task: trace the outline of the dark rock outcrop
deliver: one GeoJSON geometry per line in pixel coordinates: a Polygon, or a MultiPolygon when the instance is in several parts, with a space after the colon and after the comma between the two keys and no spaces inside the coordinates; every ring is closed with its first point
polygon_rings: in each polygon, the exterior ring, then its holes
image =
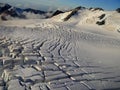
{"type": "Polygon", "coordinates": [[[94,8],[93,11],[99,10],[100,11],[104,11],[104,9],[102,8],[96,7],[98,8],[94,8]]]}
{"type": "Polygon", "coordinates": [[[116,10],[119,14],[120,12],[120,8],[117,8],[116,10]]]}
{"type": "Polygon", "coordinates": [[[0,14],[1,14],[7,10],[12,7],[13,6],[11,6],[8,4],[6,4],[0,3],[0,14]]]}
{"type": "Polygon", "coordinates": [[[77,14],[78,11],[86,8],[84,7],[80,7],[82,6],[76,8],[70,11],[72,11],[65,19],[64,17],[64,21],[68,21],[66,20],[70,19],[70,17],[76,14],[77,14]]]}
{"type": "MultiPolygon", "coordinates": [[[[7,16],[10,16],[14,18],[18,18],[22,19],[20,18],[25,19],[26,18],[26,14],[25,16],[23,12],[30,12],[36,14],[44,15],[48,12],[45,12],[40,10],[30,9],[32,8],[23,9],[15,7],[12,6],[8,4],[0,3],[0,10],[1,18],[0,16],[1,20],[7,20],[7,16]]],[[[46,17],[47,17],[47,16],[46,15],[46,17]]]]}
{"type": "Polygon", "coordinates": [[[105,20],[101,20],[103,21],[97,21],[96,24],[101,25],[105,25],[105,20]]]}
{"type": "Polygon", "coordinates": [[[58,10],[56,11],[52,14],[52,17],[65,12],[58,10]]]}
{"type": "Polygon", "coordinates": [[[100,20],[104,18],[106,15],[107,14],[103,14],[97,18],[101,19],[100,20]]]}
{"type": "Polygon", "coordinates": [[[24,18],[25,18],[25,15],[22,14],[22,9],[17,8],[13,7],[9,8],[9,9],[4,11],[1,15],[1,19],[3,20],[7,20],[6,16],[7,17],[9,14],[11,17],[24,18]]]}
{"type": "Polygon", "coordinates": [[[28,9],[24,9],[23,11],[30,12],[36,14],[45,14],[46,12],[39,10],[32,9],[30,8],[26,8],[28,9]]]}

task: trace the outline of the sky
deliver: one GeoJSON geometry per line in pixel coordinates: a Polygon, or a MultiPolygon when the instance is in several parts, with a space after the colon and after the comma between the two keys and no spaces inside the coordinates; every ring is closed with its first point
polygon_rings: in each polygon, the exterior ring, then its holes
{"type": "Polygon", "coordinates": [[[65,9],[74,8],[78,6],[84,6],[89,8],[90,7],[100,7],[107,10],[115,10],[116,8],[120,8],[120,0],[0,0],[1,3],[7,3],[18,7],[22,7],[24,8],[28,7],[38,9],[50,10],[55,9],[65,9]]]}

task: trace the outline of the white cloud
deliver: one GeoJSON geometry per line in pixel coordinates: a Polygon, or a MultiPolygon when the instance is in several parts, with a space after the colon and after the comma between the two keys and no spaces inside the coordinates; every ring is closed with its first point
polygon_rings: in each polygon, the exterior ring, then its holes
{"type": "Polygon", "coordinates": [[[45,18],[45,15],[36,14],[29,12],[24,12],[23,14],[25,15],[27,19],[40,19],[45,18]]]}

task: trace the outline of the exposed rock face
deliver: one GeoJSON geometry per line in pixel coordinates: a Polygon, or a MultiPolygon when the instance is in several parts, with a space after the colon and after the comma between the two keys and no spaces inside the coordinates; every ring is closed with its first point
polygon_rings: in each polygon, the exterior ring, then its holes
{"type": "Polygon", "coordinates": [[[96,24],[101,25],[105,25],[105,20],[101,20],[103,21],[97,21],[96,24]]]}
{"type": "Polygon", "coordinates": [[[102,8],[96,7],[98,8],[94,8],[93,11],[100,10],[100,11],[104,11],[104,9],[102,8]]]}
{"type": "Polygon", "coordinates": [[[97,18],[101,19],[100,20],[104,18],[106,15],[107,14],[103,14],[97,18]]]}
{"type": "Polygon", "coordinates": [[[120,12],[120,8],[117,8],[116,10],[119,14],[120,12]]]}
{"type": "Polygon", "coordinates": [[[105,18],[106,14],[103,14],[98,17],[99,19],[100,20],[95,23],[98,25],[105,25],[105,18]]]}
{"type": "Polygon", "coordinates": [[[70,11],[72,11],[65,19],[64,17],[64,21],[66,21],[70,19],[70,17],[71,17],[76,14],[77,14],[78,11],[86,8],[84,7],[80,7],[82,6],[76,8],[70,11]]]}
{"type": "Polygon", "coordinates": [[[2,4],[1,2],[0,7],[1,20],[5,20],[3,21],[13,18],[26,19],[26,15],[22,12],[37,14],[46,16],[44,17],[46,18],[49,16],[45,15],[48,13],[40,10],[30,9],[32,8],[23,9],[15,7],[11,7],[13,6],[6,4],[2,4]],[[9,17],[9,18],[8,19],[8,17],[9,17]]]}
{"type": "Polygon", "coordinates": [[[7,4],[0,3],[0,14],[1,14],[10,8],[11,8],[11,6],[7,4]]]}
{"type": "Polygon", "coordinates": [[[54,12],[52,16],[52,17],[65,12],[58,10],[54,12]]]}
{"type": "Polygon", "coordinates": [[[32,9],[30,8],[26,8],[28,9],[24,9],[23,11],[30,12],[36,14],[45,14],[46,12],[39,10],[32,9]]]}
{"type": "Polygon", "coordinates": [[[15,17],[20,18],[25,18],[25,15],[22,14],[22,10],[18,8],[12,7],[4,11],[1,15],[1,19],[3,20],[7,20],[7,16],[15,17]]]}

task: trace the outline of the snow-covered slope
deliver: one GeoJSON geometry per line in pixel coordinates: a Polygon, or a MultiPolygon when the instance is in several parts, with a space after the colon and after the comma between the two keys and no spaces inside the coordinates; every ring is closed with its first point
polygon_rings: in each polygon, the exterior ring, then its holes
{"type": "MultiPolygon", "coordinates": [[[[83,10],[78,10],[78,12],[76,14],[72,15],[70,19],[69,18],[68,22],[76,22],[77,25],[83,25],[87,24],[92,25],[97,25],[104,28],[108,30],[115,31],[120,28],[120,19],[119,21],[120,17],[120,13],[119,13],[115,11],[110,11],[96,10],[92,9],[94,10],[85,9],[81,9],[83,10]]],[[[71,14],[72,11],[68,11],[68,12],[63,13],[52,18],[56,21],[64,21],[64,20],[67,16],[71,14]]]]}

